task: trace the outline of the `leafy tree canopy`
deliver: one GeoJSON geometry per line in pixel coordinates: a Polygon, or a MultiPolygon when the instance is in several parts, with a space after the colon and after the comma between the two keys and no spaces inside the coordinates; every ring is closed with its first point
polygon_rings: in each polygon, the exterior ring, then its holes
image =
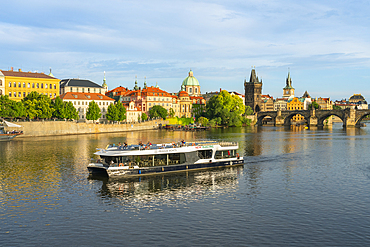
{"type": "Polygon", "coordinates": [[[318,103],[314,101],[314,103],[313,101],[310,105],[309,103],[308,109],[311,110],[313,106],[315,110],[316,109],[319,109],[319,107],[318,103]]]}
{"type": "Polygon", "coordinates": [[[86,115],[86,119],[89,120],[98,120],[101,116],[101,114],[100,109],[98,105],[95,101],[91,101],[89,104],[86,115]]]}
{"type": "Polygon", "coordinates": [[[219,94],[212,97],[209,101],[206,107],[206,116],[211,120],[215,119],[215,123],[230,126],[242,126],[242,118],[241,114],[245,114],[245,107],[243,103],[241,98],[235,95],[230,95],[226,90],[222,90],[219,94]]]}
{"type": "Polygon", "coordinates": [[[25,115],[29,117],[30,118],[51,118],[54,110],[54,108],[52,108],[51,99],[47,96],[43,94],[40,94],[34,91],[28,95],[24,98],[23,98],[21,102],[22,102],[25,108],[25,115]]]}
{"type": "Polygon", "coordinates": [[[160,117],[164,119],[166,119],[166,118],[168,114],[167,110],[161,106],[157,105],[153,106],[149,111],[149,115],[151,119],[152,118],[160,117]]]}

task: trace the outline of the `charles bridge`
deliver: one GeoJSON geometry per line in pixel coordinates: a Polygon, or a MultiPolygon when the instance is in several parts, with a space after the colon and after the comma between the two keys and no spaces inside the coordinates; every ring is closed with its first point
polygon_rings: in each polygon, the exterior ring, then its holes
{"type": "Polygon", "coordinates": [[[257,112],[257,125],[263,125],[263,119],[266,117],[271,117],[275,125],[291,126],[291,120],[295,115],[299,114],[304,117],[307,122],[308,126],[315,126],[320,127],[324,126],[324,121],[329,117],[333,115],[341,119],[343,123],[343,127],[361,127],[361,120],[365,117],[370,114],[370,109],[362,110],[351,109],[335,110],[304,110],[280,111],[275,111],[257,112]]]}

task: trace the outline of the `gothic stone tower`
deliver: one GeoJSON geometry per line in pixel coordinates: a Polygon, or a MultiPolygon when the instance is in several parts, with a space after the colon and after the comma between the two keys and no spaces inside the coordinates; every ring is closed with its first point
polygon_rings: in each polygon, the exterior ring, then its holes
{"type": "Polygon", "coordinates": [[[258,76],[256,76],[256,73],[254,67],[251,72],[250,78],[248,83],[245,79],[244,85],[245,89],[245,105],[251,107],[255,113],[260,111],[262,102],[261,96],[262,90],[262,80],[259,81],[258,76]]]}
{"type": "Polygon", "coordinates": [[[283,89],[283,98],[294,98],[294,93],[295,89],[292,86],[292,80],[290,76],[290,72],[288,72],[288,76],[286,80],[286,85],[283,89]]]}

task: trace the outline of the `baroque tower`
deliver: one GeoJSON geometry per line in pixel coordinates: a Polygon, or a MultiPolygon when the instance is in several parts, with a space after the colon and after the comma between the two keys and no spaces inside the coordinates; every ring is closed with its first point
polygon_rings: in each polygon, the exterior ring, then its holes
{"type": "Polygon", "coordinates": [[[246,106],[250,106],[255,113],[259,112],[261,108],[262,101],[261,97],[262,89],[262,80],[259,80],[254,68],[253,67],[251,73],[249,81],[250,82],[244,81],[245,93],[245,104],[246,106]]]}
{"type": "Polygon", "coordinates": [[[295,89],[292,86],[292,80],[290,76],[290,72],[288,72],[288,76],[286,80],[286,85],[283,89],[283,98],[294,98],[294,93],[295,89]]]}

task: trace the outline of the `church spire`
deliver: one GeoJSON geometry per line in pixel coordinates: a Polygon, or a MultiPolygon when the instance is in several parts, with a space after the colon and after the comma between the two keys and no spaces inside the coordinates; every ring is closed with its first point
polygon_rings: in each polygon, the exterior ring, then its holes
{"type": "Polygon", "coordinates": [[[108,91],[108,87],[106,81],[105,71],[104,70],[104,75],[102,87],[106,90],[106,93],[108,91]]]}

